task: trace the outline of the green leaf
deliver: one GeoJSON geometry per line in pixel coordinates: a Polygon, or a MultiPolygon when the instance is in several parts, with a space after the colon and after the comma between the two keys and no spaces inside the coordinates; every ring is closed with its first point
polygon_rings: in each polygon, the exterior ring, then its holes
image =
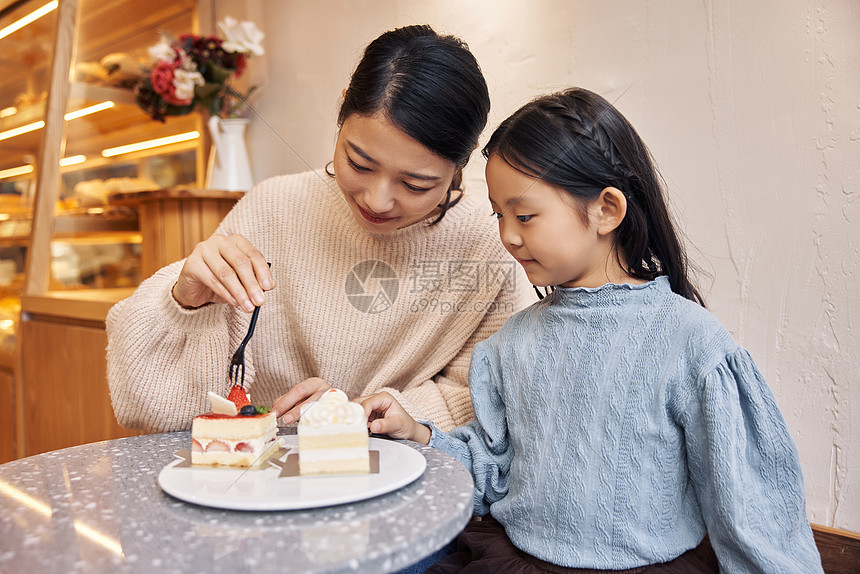
{"type": "Polygon", "coordinates": [[[168,104],[166,107],[166,114],[171,116],[175,116],[186,115],[192,112],[194,108],[193,104],[185,106],[176,106],[168,104]]]}
{"type": "Polygon", "coordinates": [[[207,62],[205,69],[204,75],[208,82],[214,82],[223,85],[229,78],[232,72],[232,71],[220,66],[216,65],[211,62],[207,62]]]}
{"type": "Polygon", "coordinates": [[[223,88],[223,84],[221,84],[208,82],[202,86],[198,85],[194,86],[195,97],[198,99],[211,98],[218,94],[223,88]]]}

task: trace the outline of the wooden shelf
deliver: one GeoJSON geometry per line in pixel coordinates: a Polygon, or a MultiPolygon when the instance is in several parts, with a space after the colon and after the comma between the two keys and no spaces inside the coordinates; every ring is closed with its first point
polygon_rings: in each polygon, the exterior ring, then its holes
{"type": "Polygon", "coordinates": [[[110,308],[119,301],[129,296],[134,292],[133,288],[117,289],[59,291],[49,292],[43,295],[23,295],[22,300],[22,313],[26,313],[27,317],[31,318],[35,315],[53,318],[57,320],[67,319],[98,322],[103,323],[110,308]]]}
{"type": "Polygon", "coordinates": [[[189,200],[200,199],[225,200],[235,202],[243,196],[244,192],[227,191],[208,189],[179,187],[149,191],[142,191],[120,192],[109,195],[108,199],[109,205],[122,205],[137,206],[143,203],[160,201],[168,199],[185,199],[189,200]]]}
{"type": "MultiPolygon", "coordinates": [[[[64,239],[99,234],[115,234],[127,232],[138,232],[139,228],[138,216],[136,210],[112,210],[108,208],[92,208],[67,212],[57,215],[54,220],[54,239],[64,239]]],[[[30,217],[15,217],[0,222],[0,243],[5,244],[27,242],[30,236],[32,223],[30,217]]]]}

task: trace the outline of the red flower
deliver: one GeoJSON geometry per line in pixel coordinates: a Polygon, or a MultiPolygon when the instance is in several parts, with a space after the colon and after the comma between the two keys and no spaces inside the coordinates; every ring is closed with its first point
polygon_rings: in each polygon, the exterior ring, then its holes
{"type": "Polygon", "coordinates": [[[176,64],[159,61],[153,68],[151,72],[151,81],[154,91],[157,93],[169,104],[177,106],[185,106],[190,104],[192,100],[182,100],[177,98],[175,92],[175,88],[173,83],[176,64]]]}
{"type": "Polygon", "coordinates": [[[239,53],[235,59],[234,63],[235,69],[234,74],[236,78],[240,78],[245,69],[247,64],[247,60],[244,54],[239,53]]]}
{"type": "Polygon", "coordinates": [[[188,42],[193,45],[194,42],[200,40],[200,36],[193,34],[181,34],[178,39],[180,44],[184,44],[188,42]]]}

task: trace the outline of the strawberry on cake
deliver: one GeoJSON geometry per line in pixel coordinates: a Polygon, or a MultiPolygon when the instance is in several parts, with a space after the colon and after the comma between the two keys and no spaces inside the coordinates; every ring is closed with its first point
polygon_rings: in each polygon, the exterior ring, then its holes
{"type": "Polygon", "coordinates": [[[247,467],[258,461],[263,454],[277,443],[277,426],[275,413],[262,408],[258,409],[251,404],[243,388],[237,385],[232,388],[227,399],[210,391],[209,395],[212,411],[195,417],[192,424],[192,446],[191,451],[192,465],[215,465],[247,467]]]}

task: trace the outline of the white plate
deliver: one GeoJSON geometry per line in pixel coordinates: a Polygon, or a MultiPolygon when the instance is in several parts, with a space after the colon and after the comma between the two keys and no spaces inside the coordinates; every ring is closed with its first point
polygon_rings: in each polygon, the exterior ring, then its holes
{"type": "MultiPolygon", "coordinates": [[[[262,470],[249,470],[221,468],[175,468],[183,461],[178,459],[160,471],[158,483],[165,492],[184,501],[205,506],[234,510],[261,511],[292,510],[331,506],[363,500],[393,491],[409,484],[421,476],[426,468],[426,460],[420,452],[401,443],[370,437],[370,449],[379,451],[379,473],[363,475],[339,475],[279,478],[280,468],[272,466],[262,470]]],[[[290,435],[280,437],[283,446],[295,452],[297,436],[290,435]]]]}

